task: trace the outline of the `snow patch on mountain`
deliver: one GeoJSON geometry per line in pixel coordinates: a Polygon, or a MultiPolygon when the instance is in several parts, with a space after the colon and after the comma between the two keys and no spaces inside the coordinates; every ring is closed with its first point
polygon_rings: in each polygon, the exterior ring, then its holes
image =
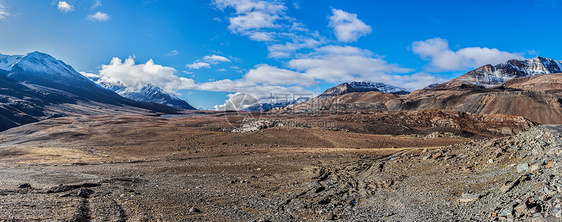
{"type": "Polygon", "coordinates": [[[7,71],[10,73],[15,74],[24,73],[29,76],[34,76],[38,78],[51,80],[58,82],[64,81],[68,84],[74,84],[70,81],[76,81],[89,82],[89,80],[79,73],[72,67],[66,64],[62,61],[54,58],[50,55],[36,51],[25,55],[4,55],[0,54],[0,69],[7,71]]]}
{"type": "Polygon", "coordinates": [[[172,93],[168,93],[161,88],[150,84],[141,88],[139,90],[135,90],[128,88],[123,85],[116,84],[112,84],[102,81],[94,75],[89,75],[99,86],[109,90],[113,91],[126,98],[137,101],[142,102],[152,102],[162,104],[181,109],[187,109],[191,110],[196,109],[184,100],[172,93]]]}
{"type": "Polygon", "coordinates": [[[524,60],[508,60],[507,62],[498,64],[493,66],[491,65],[486,65],[469,72],[464,75],[445,84],[449,85],[456,83],[466,83],[478,85],[486,87],[492,87],[494,86],[515,78],[539,75],[558,73],[562,73],[562,61],[558,61],[541,57],[536,57],[536,58],[524,60]]]}
{"type": "Polygon", "coordinates": [[[365,81],[361,81],[359,82],[355,81],[348,84],[355,89],[363,91],[379,91],[385,93],[390,93],[399,95],[408,94],[409,94],[409,91],[404,88],[394,86],[382,83],[365,81]]]}
{"type": "Polygon", "coordinates": [[[24,56],[18,55],[6,55],[0,54],[0,69],[3,70],[7,71],[11,70],[12,65],[21,59],[24,56]]]}
{"type": "Polygon", "coordinates": [[[397,95],[406,95],[410,93],[409,91],[403,88],[390,85],[383,83],[364,81],[355,81],[351,82],[346,82],[333,87],[328,89],[319,96],[335,96],[353,92],[365,92],[374,91],[386,93],[391,93],[397,95]]]}

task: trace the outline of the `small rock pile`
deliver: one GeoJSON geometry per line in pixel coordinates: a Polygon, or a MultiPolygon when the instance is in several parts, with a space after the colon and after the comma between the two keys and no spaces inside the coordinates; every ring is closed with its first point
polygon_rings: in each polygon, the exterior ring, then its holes
{"type": "Polygon", "coordinates": [[[307,125],[306,124],[294,121],[281,119],[266,119],[262,118],[258,119],[252,119],[245,119],[241,122],[242,126],[231,131],[234,133],[245,133],[252,132],[268,128],[279,127],[303,127],[307,128],[311,127],[307,125]]]}

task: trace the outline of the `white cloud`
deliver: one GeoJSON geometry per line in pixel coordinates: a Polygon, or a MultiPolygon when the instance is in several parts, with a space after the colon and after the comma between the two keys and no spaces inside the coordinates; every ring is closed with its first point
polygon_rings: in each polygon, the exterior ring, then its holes
{"type": "Polygon", "coordinates": [[[214,55],[209,55],[205,56],[200,60],[198,60],[191,64],[185,66],[191,69],[211,68],[211,65],[215,65],[220,63],[223,62],[231,62],[231,60],[223,56],[216,55],[212,54],[214,55]]]}
{"type": "Polygon", "coordinates": [[[323,44],[324,40],[315,40],[317,39],[302,37],[304,38],[297,38],[293,39],[293,41],[282,44],[277,44],[269,45],[268,48],[269,54],[267,55],[271,58],[288,58],[294,56],[297,51],[302,49],[309,48],[314,48],[319,46],[323,44]]]}
{"type": "Polygon", "coordinates": [[[79,73],[88,78],[93,79],[97,79],[101,77],[101,75],[92,73],[89,73],[81,71],[80,73],[79,71],[79,73]]]}
{"type": "Polygon", "coordinates": [[[166,54],[168,56],[175,56],[180,54],[181,53],[177,50],[174,50],[166,54]]]}
{"type": "Polygon", "coordinates": [[[74,7],[66,2],[67,1],[59,1],[57,5],[58,10],[62,12],[66,13],[70,11],[74,11],[74,7]]]}
{"type": "Polygon", "coordinates": [[[210,64],[205,62],[194,62],[193,64],[189,64],[185,66],[191,69],[196,69],[207,68],[211,68],[210,64]]]}
{"type": "Polygon", "coordinates": [[[98,7],[101,7],[102,5],[101,1],[98,0],[96,1],[95,2],[91,8],[92,9],[94,9],[98,7]]]}
{"type": "Polygon", "coordinates": [[[121,85],[132,91],[139,90],[143,87],[149,84],[157,86],[169,92],[181,89],[193,89],[197,87],[192,79],[177,76],[176,73],[178,71],[171,67],[166,67],[161,65],[155,64],[153,60],[150,60],[143,64],[135,64],[133,56],[123,61],[115,56],[111,61],[109,65],[102,65],[99,74],[101,77],[99,81],[116,85],[121,85]]]}
{"type": "Polygon", "coordinates": [[[216,17],[212,19],[217,22],[222,22],[222,20],[220,18],[216,17]]]}
{"type": "Polygon", "coordinates": [[[265,28],[273,28],[277,26],[273,23],[281,17],[277,16],[279,15],[263,13],[265,12],[253,11],[255,12],[250,12],[245,14],[234,17],[229,18],[230,24],[228,27],[231,30],[235,32],[249,35],[253,32],[246,32],[253,29],[257,30],[265,28]]]}
{"type": "Polygon", "coordinates": [[[248,37],[251,39],[255,41],[264,42],[273,41],[274,39],[274,33],[270,32],[253,32],[248,35],[248,37]]]}
{"type": "Polygon", "coordinates": [[[4,17],[11,15],[4,9],[6,8],[2,5],[0,5],[0,19],[6,18],[4,17]]]}
{"type": "Polygon", "coordinates": [[[203,57],[203,60],[211,63],[214,64],[221,62],[230,62],[232,61],[227,58],[222,56],[216,55],[212,54],[214,55],[208,55],[203,57]]]}
{"type": "Polygon", "coordinates": [[[95,21],[108,21],[110,18],[111,17],[107,14],[99,11],[94,14],[90,15],[87,16],[88,20],[95,21]]]}
{"type": "Polygon", "coordinates": [[[300,9],[300,4],[297,2],[293,2],[293,7],[296,9],[300,9]]]}
{"type": "Polygon", "coordinates": [[[276,67],[265,64],[261,64],[256,66],[255,68],[251,70],[244,76],[244,80],[256,84],[281,85],[295,85],[308,86],[319,83],[314,80],[312,76],[297,72],[285,69],[281,69],[276,67]]]}
{"type": "Polygon", "coordinates": [[[324,42],[323,38],[305,28],[303,24],[296,21],[296,19],[286,15],[287,8],[282,1],[248,0],[214,0],[214,4],[218,10],[223,10],[230,8],[234,9],[234,13],[229,18],[229,24],[228,29],[235,33],[245,36],[255,41],[267,43],[270,58],[285,58],[295,54],[296,51],[307,48],[312,48],[318,46],[318,44],[309,44],[312,42],[324,42]]]}
{"type": "Polygon", "coordinates": [[[223,10],[230,7],[235,9],[235,15],[229,18],[230,24],[227,28],[234,32],[249,36],[254,32],[261,29],[277,27],[275,21],[282,18],[285,13],[286,8],[282,2],[257,0],[215,0],[214,4],[218,9],[223,10]]]}
{"type": "Polygon", "coordinates": [[[419,55],[422,59],[430,61],[431,68],[441,71],[451,71],[462,70],[470,68],[475,68],[487,64],[495,64],[504,62],[510,59],[524,59],[521,53],[513,53],[501,51],[495,48],[489,49],[491,48],[474,47],[462,48],[456,51],[452,51],[449,47],[447,40],[439,38],[435,38],[422,41],[417,41],[412,43],[412,49],[415,54],[419,55]]]}
{"type": "Polygon", "coordinates": [[[248,13],[254,11],[260,11],[265,12],[271,14],[276,14],[281,12],[287,9],[282,2],[276,1],[252,0],[215,0],[214,5],[218,8],[222,10],[227,9],[225,8],[231,7],[235,9],[237,14],[243,14],[248,13]]]}
{"type": "Polygon", "coordinates": [[[352,42],[356,41],[360,37],[369,34],[372,30],[370,26],[365,24],[365,23],[357,18],[357,14],[350,13],[340,10],[336,9],[332,9],[333,14],[330,18],[329,27],[333,28],[336,36],[339,41],[344,42],[352,42]]]}
{"type": "Polygon", "coordinates": [[[391,64],[380,58],[373,56],[372,52],[354,47],[348,46],[325,46],[305,55],[301,55],[299,58],[291,60],[288,64],[290,68],[305,72],[307,76],[320,80],[332,83],[362,79],[373,81],[384,82],[390,79],[388,74],[393,73],[406,73],[414,70],[399,67],[399,65],[391,64]]]}

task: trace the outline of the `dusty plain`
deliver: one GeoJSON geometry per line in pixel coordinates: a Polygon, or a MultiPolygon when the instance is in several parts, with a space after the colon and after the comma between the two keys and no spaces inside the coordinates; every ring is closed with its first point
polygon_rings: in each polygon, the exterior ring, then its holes
{"type": "Polygon", "coordinates": [[[277,120],[276,124],[263,124],[254,131],[236,133],[231,131],[248,126],[244,114],[215,112],[194,112],[172,118],[138,115],[113,115],[62,117],[25,125],[0,133],[0,221],[7,221],[321,221],[330,220],[397,221],[443,221],[497,218],[495,205],[481,200],[476,208],[458,200],[461,195],[468,192],[484,193],[501,185],[514,171],[505,170],[521,159],[511,150],[505,150],[498,156],[499,143],[480,147],[477,155],[464,155],[466,144],[487,143],[531,129],[536,123],[513,116],[472,116],[454,111],[367,113],[358,112],[319,116],[260,114],[260,119],[277,120]],[[476,119],[486,119],[485,125],[478,125],[476,119]],[[489,155],[497,159],[490,164],[489,155]],[[469,118],[471,125],[463,124],[469,118]]]}

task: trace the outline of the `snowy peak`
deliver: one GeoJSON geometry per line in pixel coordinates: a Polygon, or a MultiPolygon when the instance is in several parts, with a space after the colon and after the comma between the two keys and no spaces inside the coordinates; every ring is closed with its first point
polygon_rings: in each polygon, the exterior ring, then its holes
{"type": "Polygon", "coordinates": [[[328,89],[323,93],[319,96],[335,96],[353,92],[360,92],[379,91],[385,93],[391,93],[397,95],[405,95],[411,93],[403,88],[398,87],[382,83],[363,81],[354,81],[352,82],[346,82],[333,87],[328,89]]]}
{"type": "Polygon", "coordinates": [[[54,76],[67,77],[71,77],[75,78],[82,75],[75,75],[79,73],[70,66],[59,60],[57,60],[51,56],[47,54],[35,51],[24,56],[12,66],[12,70],[18,69],[27,73],[37,73],[46,74],[54,76]]]}
{"type": "Polygon", "coordinates": [[[57,82],[65,82],[72,85],[74,81],[78,80],[83,82],[89,80],[80,74],[70,66],[61,61],[54,58],[51,55],[35,51],[37,52],[29,53],[23,56],[19,55],[0,55],[0,68],[11,73],[10,76],[21,81],[33,81],[35,78],[44,79],[57,82]]]}
{"type": "Polygon", "coordinates": [[[541,57],[535,57],[537,58],[522,60],[508,60],[507,62],[494,65],[485,65],[467,73],[462,76],[443,84],[446,86],[462,84],[462,83],[466,83],[478,85],[486,87],[491,87],[515,78],[556,73],[562,73],[562,61],[558,61],[541,57]]]}
{"type": "Polygon", "coordinates": [[[0,54],[0,70],[4,70],[7,71],[11,70],[12,65],[21,59],[24,56],[18,55],[6,55],[0,54]]]}
{"type": "Polygon", "coordinates": [[[365,81],[357,82],[355,81],[348,84],[352,87],[352,88],[357,90],[374,91],[379,91],[385,93],[390,93],[398,95],[410,94],[409,93],[406,89],[386,84],[382,83],[376,83],[365,81]]]}
{"type": "Polygon", "coordinates": [[[196,109],[184,100],[171,93],[166,92],[162,88],[150,84],[141,88],[140,90],[132,90],[120,84],[113,84],[106,82],[101,81],[99,78],[92,78],[92,80],[102,87],[115,92],[124,97],[133,100],[141,102],[150,102],[157,103],[181,109],[187,109],[191,110],[196,109]]]}

